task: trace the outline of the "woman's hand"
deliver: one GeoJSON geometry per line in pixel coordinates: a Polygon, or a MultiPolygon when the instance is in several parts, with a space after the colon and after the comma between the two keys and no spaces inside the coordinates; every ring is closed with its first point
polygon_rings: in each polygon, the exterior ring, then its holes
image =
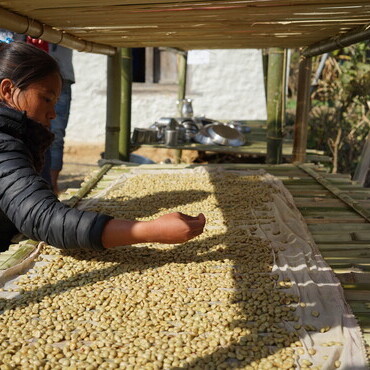
{"type": "Polygon", "coordinates": [[[149,241],[171,244],[174,243],[183,243],[201,234],[205,225],[206,220],[204,215],[201,212],[196,218],[179,212],[175,212],[162,216],[155,220],[149,222],[147,226],[148,228],[148,237],[149,241]]]}
{"type": "Polygon", "coordinates": [[[104,228],[102,235],[102,245],[107,248],[124,245],[151,242],[156,242],[169,244],[182,243],[187,241],[201,234],[203,230],[206,221],[205,216],[201,213],[195,217],[189,216],[179,212],[175,212],[160,217],[151,221],[129,221],[114,219],[108,221],[104,228]]]}

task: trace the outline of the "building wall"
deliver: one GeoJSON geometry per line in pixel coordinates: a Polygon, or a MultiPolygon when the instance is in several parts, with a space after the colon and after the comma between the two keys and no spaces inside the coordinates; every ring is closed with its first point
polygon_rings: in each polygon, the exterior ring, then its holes
{"type": "MultiPolygon", "coordinates": [[[[192,98],[195,115],[204,115],[209,118],[220,119],[266,119],[266,112],[262,68],[262,59],[260,50],[211,50],[193,53],[189,58],[188,75],[187,97],[192,98]]],[[[76,83],[72,89],[72,104],[70,118],[67,129],[66,142],[104,143],[105,133],[106,103],[106,57],[100,55],[74,52],[73,59],[76,77],[76,83]]],[[[177,116],[177,85],[143,84],[134,84],[133,89],[132,112],[132,127],[148,127],[161,117],[177,116]]]]}

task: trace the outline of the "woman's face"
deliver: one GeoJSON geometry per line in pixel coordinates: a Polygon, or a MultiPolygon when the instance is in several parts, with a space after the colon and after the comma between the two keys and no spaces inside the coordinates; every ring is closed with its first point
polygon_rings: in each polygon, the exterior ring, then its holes
{"type": "Polygon", "coordinates": [[[55,72],[38,81],[31,84],[25,89],[21,91],[19,88],[14,88],[12,96],[12,102],[10,105],[21,111],[26,111],[28,117],[38,122],[47,127],[50,127],[50,121],[56,117],[55,106],[61,92],[62,82],[59,74],[55,72]]]}

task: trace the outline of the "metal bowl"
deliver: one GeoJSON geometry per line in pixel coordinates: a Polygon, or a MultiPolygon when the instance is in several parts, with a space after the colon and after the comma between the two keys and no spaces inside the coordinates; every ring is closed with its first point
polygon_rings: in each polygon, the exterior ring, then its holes
{"type": "Polygon", "coordinates": [[[218,124],[221,122],[216,121],[216,120],[204,117],[194,117],[194,122],[201,127],[204,127],[211,124],[218,124]]]}
{"type": "Polygon", "coordinates": [[[200,129],[194,137],[193,140],[201,144],[205,144],[210,145],[214,144],[214,143],[211,137],[210,138],[206,130],[206,127],[205,127],[201,129],[200,129]]]}
{"type": "Polygon", "coordinates": [[[243,134],[246,134],[251,132],[251,128],[248,126],[247,126],[240,121],[231,121],[226,124],[230,127],[236,129],[243,134]]]}
{"type": "Polygon", "coordinates": [[[193,120],[189,119],[182,121],[181,125],[185,130],[185,140],[186,142],[190,142],[196,135],[199,131],[200,130],[198,126],[193,120]]]}
{"type": "Polygon", "coordinates": [[[156,135],[156,141],[158,142],[162,142],[164,141],[165,131],[167,125],[162,123],[156,122],[149,127],[149,128],[155,130],[157,134],[156,135]]]}
{"type": "Polygon", "coordinates": [[[212,124],[205,127],[205,131],[215,144],[231,146],[240,146],[244,144],[245,140],[244,135],[237,130],[226,125],[222,124],[212,124]]]}

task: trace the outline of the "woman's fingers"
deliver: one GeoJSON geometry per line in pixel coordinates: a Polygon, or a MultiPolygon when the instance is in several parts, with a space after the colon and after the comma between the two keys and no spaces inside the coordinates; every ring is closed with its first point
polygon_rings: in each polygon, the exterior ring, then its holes
{"type": "Polygon", "coordinates": [[[193,217],[192,220],[189,221],[188,224],[190,228],[190,237],[193,238],[201,234],[203,231],[205,224],[206,220],[204,214],[200,213],[197,217],[193,217]]]}
{"type": "Polygon", "coordinates": [[[198,219],[200,222],[202,226],[202,228],[203,228],[206,222],[206,219],[203,213],[201,213],[197,216],[198,218],[198,219]]]}
{"type": "Polygon", "coordinates": [[[184,214],[180,213],[182,219],[189,221],[189,223],[199,224],[204,226],[206,220],[204,215],[205,214],[201,213],[197,216],[191,216],[184,214]]]}
{"type": "Polygon", "coordinates": [[[185,221],[189,221],[196,220],[198,219],[198,216],[191,216],[180,212],[178,214],[181,216],[179,217],[185,221]]]}
{"type": "Polygon", "coordinates": [[[204,215],[202,213],[194,217],[178,212],[174,212],[160,217],[156,220],[151,222],[149,225],[152,231],[150,233],[153,237],[153,241],[168,243],[175,243],[184,242],[201,234],[203,231],[206,220],[204,215]]]}
{"type": "Polygon", "coordinates": [[[188,225],[192,231],[200,233],[203,231],[205,225],[206,219],[205,221],[205,217],[203,214],[199,214],[197,217],[192,217],[188,222],[187,221],[188,225]]]}

